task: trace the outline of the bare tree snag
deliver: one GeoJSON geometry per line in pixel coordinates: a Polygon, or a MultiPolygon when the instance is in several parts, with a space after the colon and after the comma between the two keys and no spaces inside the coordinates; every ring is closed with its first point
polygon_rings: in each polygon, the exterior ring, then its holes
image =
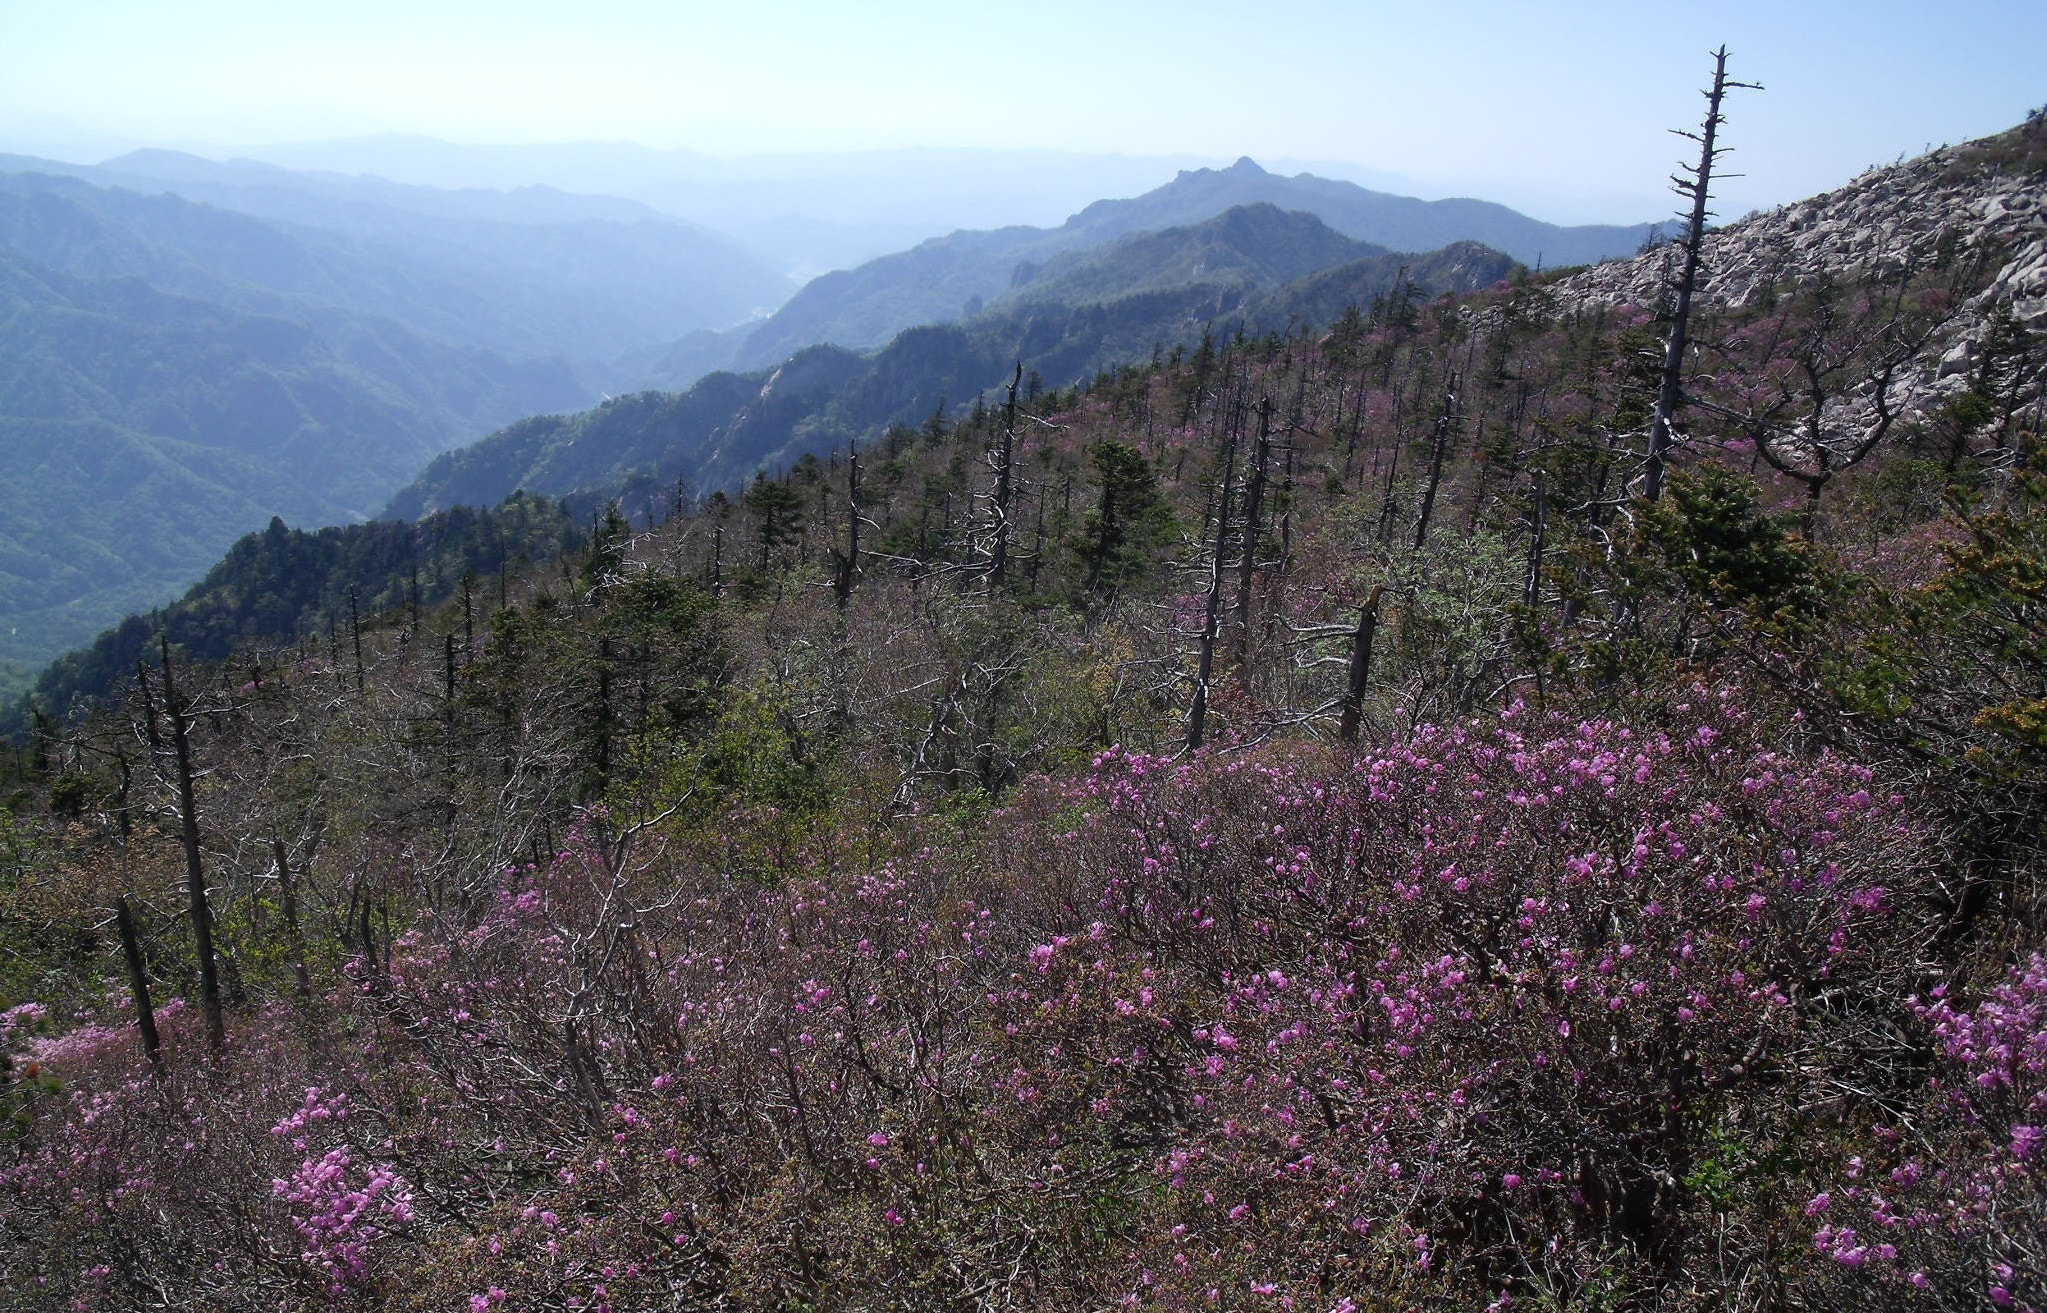
{"type": "Polygon", "coordinates": [[[1261,397],[1258,411],[1259,423],[1252,462],[1247,478],[1241,548],[1236,593],[1232,609],[1232,626],[1238,643],[1237,658],[1240,675],[1248,684],[1250,657],[1250,614],[1258,551],[1263,535],[1263,511],[1266,489],[1273,405],[1270,396],[1261,397]]]}
{"type": "Polygon", "coordinates": [[[273,855],[278,877],[281,908],[285,920],[288,943],[293,961],[293,969],[298,992],[303,997],[311,995],[311,986],[302,930],[299,919],[294,881],[285,845],[281,838],[273,838],[273,855]]]}
{"type": "Polygon", "coordinates": [[[838,555],[833,585],[836,606],[842,611],[848,606],[858,572],[860,553],[859,537],[861,514],[859,495],[859,469],[858,446],[856,441],[849,448],[847,491],[847,546],[843,555],[838,555]]]}
{"type": "Polygon", "coordinates": [[[1529,547],[1523,585],[1523,604],[1531,608],[1537,603],[1540,589],[1548,504],[1546,482],[1539,473],[1535,480],[1529,547]]]}
{"type": "Polygon", "coordinates": [[[1347,690],[1343,699],[1339,735],[1347,743],[1357,743],[1361,726],[1364,694],[1368,683],[1382,589],[1382,585],[1375,587],[1361,608],[1349,658],[1347,690]]]}
{"type": "MultiPolygon", "coordinates": [[[[356,690],[359,696],[365,691],[365,679],[360,620],[356,590],[351,586],[349,594],[349,610],[352,639],[356,690]]],[[[168,696],[169,669],[166,663],[165,671],[167,698],[168,696]]]]}
{"type": "Polygon", "coordinates": [[[1712,87],[1704,93],[1709,105],[1699,133],[1674,129],[1675,134],[1700,143],[1698,163],[1685,174],[1671,177],[1675,191],[1691,200],[1680,271],[1674,290],[1674,302],[1656,401],[1652,415],[1642,492],[1648,501],[1659,500],[1664,481],[1667,453],[1673,441],[1672,418],[1683,402],[1683,363],[1689,344],[1690,317],[1696,289],[1715,162],[1727,149],[1716,145],[1724,96],[1730,89],[1762,89],[1759,84],[1730,81],[1726,75],[1727,50],[1724,44],[1714,52],[1715,68],[1712,87]]]}
{"type": "Polygon", "coordinates": [[[211,1052],[220,1053],[225,1047],[224,1018],[197,814],[194,784],[195,776],[189,734],[191,719],[176,689],[167,636],[160,640],[164,711],[169,730],[181,843],[185,859],[189,913],[192,922],[207,1046],[211,1052]]]}
{"type": "Polygon", "coordinates": [[[1004,409],[1004,421],[997,464],[994,513],[995,527],[988,578],[990,591],[1000,591],[1005,584],[1012,501],[1015,431],[1018,391],[1022,380],[1023,368],[1019,359],[1007,391],[1004,409]]]}
{"type": "Polygon", "coordinates": [[[1422,505],[1417,521],[1412,550],[1418,555],[1424,546],[1432,518],[1441,479],[1443,462],[1450,436],[1459,420],[1456,411],[1459,376],[1454,370],[1448,378],[1440,411],[1432,434],[1431,463],[1422,505]]]}
{"type": "Polygon", "coordinates": [[[1223,559],[1230,537],[1231,506],[1235,496],[1234,469],[1239,421],[1234,415],[1225,427],[1224,478],[1217,511],[1215,532],[1209,557],[1209,575],[1204,612],[1204,624],[1200,639],[1194,691],[1188,716],[1185,746],[1190,751],[1200,748],[1205,740],[1205,722],[1213,670],[1215,644],[1219,626],[1223,573],[1223,559]]]}
{"type": "Polygon", "coordinates": [[[161,1080],[165,1074],[159,1033],[156,1025],[147,976],[146,963],[126,895],[117,898],[115,912],[136,1018],[137,1031],[146,1056],[157,1079],[161,1080]]]}

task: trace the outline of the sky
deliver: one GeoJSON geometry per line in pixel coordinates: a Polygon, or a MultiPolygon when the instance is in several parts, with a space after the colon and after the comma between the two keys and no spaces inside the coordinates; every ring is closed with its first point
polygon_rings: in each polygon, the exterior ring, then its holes
{"type": "Polygon", "coordinates": [[[470,143],[628,141],[719,156],[940,146],[1338,162],[1421,195],[1482,195],[1556,221],[1643,221],[1673,207],[1664,181],[1687,146],[1666,129],[1697,125],[1713,47],[1727,45],[1735,77],[1765,85],[1730,101],[1727,168],[1747,174],[1717,188],[1723,218],[1839,186],[1867,167],[2010,126],[2046,99],[2047,4],[2036,0],[1787,0],[1380,3],[1376,0],[1034,0],[1034,4],[655,0],[350,0],[180,0],[0,0],[0,147],[86,161],[139,144],[173,145],[219,155],[268,144],[399,131],[470,143]]]}

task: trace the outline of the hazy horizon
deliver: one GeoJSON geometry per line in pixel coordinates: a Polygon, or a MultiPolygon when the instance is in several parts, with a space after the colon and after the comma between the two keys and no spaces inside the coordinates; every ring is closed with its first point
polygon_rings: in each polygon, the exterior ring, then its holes
{"type": "MultiPolygon", "coordinates": [[[[408,185],[502,190],[535,185],[590,192],[543,176],[512,176],[506,166],[475,165],[455,174],[423,168],[405,159],[408,148],[448,148],[477,153],[589,152],[593,158],[612,151],[674,162],[698,177],[739,182],[872,176],[859,171],[878,162],[949,158],[1000,161],[1034,158],[1047,165],[1094,164],[1094,173],[1077,178],[1067,201],[1072,207],[1122,194],[1085,190],[1086,176],[1122,175],[1134,194],[1166,183],[1180,170],[1224,168],[1247,156],[1268,172],[1288,176],[1305,173],[1423,200],[1473,199],[1505,204],[1543,221],[1561,224],[1631,224],[1664,219],[1672,203],[1655,195],[1607,197],[1559,194],[1504,183],[1489,188],[1482,180],[1461,188],[1345,160],[1251,155],[1070,150],[1051,147],[915,145],[832,150],[794,149],[725,154],[691,147],[660,147],[626,139],[526,140],[456,140],[421,132],[393,131],[235,145],[184,139],[128,137],[85,131],[70,123],[44,121],[38,124],[0,123],[0,152],[88,167],[103,166],[140,151],[170,151],[224,163],[248,161],[319,170],[326,167],[302,160],[342,150],[381,155],[380,161],[331,171],[358,173],[408,185]]],[[[1073,210],[1042,203],[1037,214],[1018,213],[993,222],[1057,225],[1073,210]]]]}
{"type": "Polygon", "coordinates": [[[2035,104],[2034,52],[2047,46],[2047,9],[1988,3],[1946,5],[1937,22],[1907,3],[1726,4],[1705,15],[1607,1],[1541,9],[1492,2],[1421,14],[1384,5],[1278,0],[1252,14],[1218,3],[1126,3],[1106,12],[1055,0],[1016,18],[921,2],[836,10],[791,1],[736,7],[602,0],[576,7],[452,0],[425,11],[377,0],[338,13],[220,0],[168,9],[127,0],[82,0],[64,7],[0,0],[11,39],[0,52],[0,148],[86,163],[144,145],[259,159],[300,146],[395,133],[479,146],[632,143],[726,165],[919,150],[1047,151],[1102,159],[1223,164],[1245,154],[1277,172],[1313,171],[1423,198],[1470,196],[1503,202],[1555,223],[1641,223],[1671,210],[1663,181],[1686,145],[1665,132],[1696,122],[1711,46],[1727,43],[1735,76],[1767,86],[1730,104],[1731,176],[1718,191],[1723,218],[1838,186],[1868,166],[2012,125],[2035,104]]]}

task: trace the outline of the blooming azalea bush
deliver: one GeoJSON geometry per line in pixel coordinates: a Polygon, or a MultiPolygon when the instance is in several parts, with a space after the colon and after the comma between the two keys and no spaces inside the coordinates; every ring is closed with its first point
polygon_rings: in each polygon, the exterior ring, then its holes
{"type": "Polygon", "coordinates": [[[1845,1000],[1902,1000],[1911,911],[1884,882],[1910,873],[1914,843],[1860,767],[1760,750],[1728,698],[1700,697],[1651,730],[1510,714],[1496,726],[1435,729],[1342,771],[1312,760],[1180,764],[1114,755],[1080,789],[1101,803],[1082,831],[1107,887],[1101,910],[1118,930],[1106,951],[1087,935],[1041,945],[1037,970],[1114,992],[1094,1012],[1142,1013],[1152,1030],[1122,1056],[1135,1069],[1169,1054],[1148,1117],[1170,1106],[1174,1145],[1155,1165],[1174,1223],[1131,1251],[1139,1287],[1198,1301],[1255,1277],[1278,1297],[1316,1300],[1344,1273],[1374,1289],[1459,1268],[1459,1278],[1524,1297],[1568,1298],[1624,1256],[1631,1282],[1672,1284],[1705,1256],[1695,1233],[1712,1211],[1690,1183],[1732,1107],[1751,1154],[1793,1133],[1838,1059],[1888,1023],[1845,1000]]]}
{"type": "Polygon", "coordinates": [[[1863,1298],[1929,1308],[2047,1309],[2047,958],[2036,952],[2011,966],[1965,1002],[1943,990],[1913,1010],[1930,1029],[1934,1062],[1921,1096],[1897,1114],[1877,1121],[1866,1152],[1847,1157],[1806,1206],[1814,1251],[1833,1265],[1833,1285],[1863,1298]]]}
{"type": "Polygon", "coordinates": [[[638,857],[595,815],[548,861],[507,869],[480,905],[423,916],[381,956],[355,959],[330,993],[246,1022],[217,1071],[188,1064],[190,1038],[173,1018],[173,1085],[157,1087],[130,1050],[88,1046],[2,1177],[13,1234],[36,1239],[43,1279],[91,1305],[145,1302],[142,1272],[183,1271],[221,1307],[364,1303],[425,1308],[974,1307],[1009,1299],[1059,1307],[1343,1308],[1683,1302],[1773,1290],[1780,1301],[1884,1307],[1909,1299],[2038,1303],[2028,1232],[2008,1219],[2038,1210],[2041,967],[1972,991],[1930,996],[1927,849],[1890,790],[1855,763],[1774,745],[1735,691],[1698,689],[1614,721],[1528,711],[1431,729],[1361,758],[1296,746],[1172,759],[1113,749],[1075,780],[1033,782],[976,828],[937,816],[859,843],[837,835],[792,853],[768,882],[688,847],[638,857]]]}
{"type": "Polygon", "coordinates": [[[343,1143],[319,1153],[311,1141],[327,1139],[316,1128],[336,1128],[348,1118],[347,1095],[308,1086],[302,1105],[271,1128],[271,1134],[289,1139],[295,1152],[306,1154],[290,1177],[273,1179],[271,1194],[291,1207],[294,1226],[305,1242],[300,1259],[327,1275],[330,1293],[338,1295],[365,1282],[369,1274],[368,1248],[383,1236],[413,1220],[412,1194],[403,1177],[385,1163],[359,1163],[353,1150],[343,1143]]]}

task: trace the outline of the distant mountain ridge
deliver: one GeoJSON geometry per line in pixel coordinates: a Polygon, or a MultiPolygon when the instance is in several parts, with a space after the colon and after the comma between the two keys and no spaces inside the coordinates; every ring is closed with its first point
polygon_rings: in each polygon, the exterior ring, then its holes
{"type": "Polygon", "coordinates": [[[1304,174],[1289,178],[1268,173],[1247,157],[1228,168],[1184,171],[1170,183],[1135,198],[1094,202],[1053,230],[1025,227],[959,232],[812,281],[748,335],[730,359],[735,368],[758,367],[817,341],[855,347],[874,346],[912,324],[957,320],[992,302],[1046,262],[1070,252],[1092,249],[1128,234],[1197,224],[1236,207],[1261,203],[1314,215],[1338,234],[1385,249],[1416,252],[1436,250],[1459,241],[1476,241],[1531,265],[1563,266],[1635,253],[1653,234],[1657,225],[1562,227],[1546,224],[1490,202],[1462,200],[1420,201],[1304,174]]]}
{"type": "Polygon", "coordinates": [[[1185,171],[1164,187],[1133,200],[1096,202],[1070,221],[1102,237],[1190,222],[1236,206],[1264,201],[1284,209],[1312,213],[1340,233],[1395,250],[1414,252],[1436,250],[1455,241],[1474,241],[1515,257],[1525,264],[1555,267],[1593,262],[1635,252],[1658,224],[1559,226],[1540,221],[1493,202],[1461,198],[1429,201],[1370,190],[1353,183],[1303,174],[1286,177],[1270,173],[1246,156],[1228,168],[1185,171]]]}
{"type": "MultiPolygon", "coordinates": [[[[0,188],[60,194],[134,231],[143,242],[255,288],[394,319],[417,331],[516,357],[564,356],[596,387],[619,385],[610,365],[619,356],[705,328],[723,328],[767,312],[787,297],[792,284],[764,260],[724,238],[629,201],[531,188],[513,192],[444,192],[370,179],[304,174],[246,161],[221,164],[172,152],[140,152],[91,168],[0,156],[0,188]]],[[[19,233],[11,240],[36,257],[88,274],[114,270],[70,264],[81,253],[35,248],[19,233]]],[[[247,294],[216,280],[172,288],[219,297],[247,294]]],[[[119,269],[162,279],[172,272],[159,264],[119,269]]]]}
{"type": "Polygon", "coordinates": [[[307,527],[364,519],[439,451],[526,415],[579,407],[629,385],[618,357],[763,313],[786,296],[790,282],[759,255],[635,201],[538,189],[454,192],[160,151],[137,151],[100,167],[0,156],[0,435],[15,473],[0,492],[0,688],[127,612],[160,604],[201,574],[238,535],[277,515],[307,527]]]}
{"type": "Polygon", "coordinates": [[[1040,267],[1019,268],[1012,276],[1012,290],[993,302],[996,308],[1046,302],[1077,304],[1204,282],[1267,288],[1352,260],[1391,254],[1385,247],[1347,238],[1307,212],[1285,210],[1266,201],[1231,208],[1205,221],[1125,234],[1102,246],[1062,253],[1040,267]]]}
{"type": "Polygon", "coordinates": [[[622,396],[592,411],[524,420],[471,446],[443,453],[385,509],[388,516],[408,519],[461,504],[486,504],[517,489],[553,496],[665,496],[679,476],[697,491],[734,490],[753,474],[875,436],[892,424],[919,422],[942,405],[964,406],[996,389],[1019,359],[1055,389],[1085,382],[1097,372],[1197,338],[1203,330],[1261,332],[1329,322],[1346,305],[1365,305],[1404,286],[1416,300],[1493,285],[1514,270],[1514,259],[1467,242],[1419,257],[1383,251],[1337,234],[1316,218],[1263,204],[1234,208],[1201,224],[1132,236],[1055,261],[1042,283],[1028,284],[965,321],[915,326],[869,355],[826,343],[809,346],[767,370],[711,373],[683,393],[622,396]]]}
{"type": "Polygon", "coordinates": [[[246,158],[218,161],[180,151],[145,147],[79,170],[87,179],[125,179],[180,183],[197,191],[213,189],[220,201],[181,189],[178,194],[260,214],[255,203],[267,191],[280,203],[297,206],[292,198],[313,195],[344,204],[384,207],[429,216],[530,224],[588,221],[632,222],[651,219],[694,227],[645,203],[625,197],[572,192],[539,183],[506,188],[461,187],[443,188],[403,183],[368,174],[293,169],[246,158]]]}
{"type": "Polygon", "coordinates": [[[1051,223],[1102,196],[1131,195],[1155,186],[1178,169],[1209,162],[1194,156],[1135,156],[1095,152],[929,148],[766,154],[727,158],[620,142],[466,145],[397,133],[346,140],[275,145],[246,153],[287,167],[373,175],[439,187],[511,189],[538,182],[571,192],[629,197],[733,236],[807,278],[829,269],[845,268],[954,230],[1051,223]]]}

